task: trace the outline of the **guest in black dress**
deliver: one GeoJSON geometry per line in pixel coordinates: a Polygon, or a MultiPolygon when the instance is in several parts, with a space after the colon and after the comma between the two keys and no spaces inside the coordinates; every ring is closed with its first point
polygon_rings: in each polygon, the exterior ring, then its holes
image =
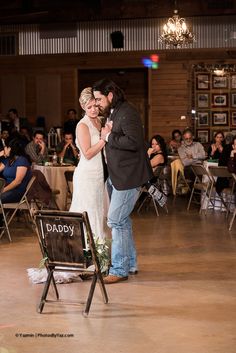
{"type": "Polygon", "coordinates": [[[156,135],[152,137],[150,141],[150,147],[147,152],[150,160],[151,165],[154,171],[158,166],[163,166],[167,164],[167,151],[166,144],[163,137],[159,135],[156,135]]]}
{"type": "Polygon", "coordinates": [[[224,135],[222,131],[217,131],[214,135],[214,139],[208,150],[208,158],[212,159],[216,159],[220,161],[218,162],[222,165],[224,165],[219,162],[222,162],[222,158],[224,155],[223,150],[224,152],[225,144],[225,140],[224,135]]]}

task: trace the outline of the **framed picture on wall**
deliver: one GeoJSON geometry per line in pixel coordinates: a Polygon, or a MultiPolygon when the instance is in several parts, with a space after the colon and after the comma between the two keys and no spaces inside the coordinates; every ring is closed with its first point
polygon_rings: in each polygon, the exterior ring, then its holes
{"type": "Polygon", "coordinates": [[[209,90],[210,86],[210,78],[209,74],[198,74],[196,77],[196,86],[197,90],[209,90]]]}
{"type": "Polygon", "coordinates": [[[228,94],[212,94],[212,103],[213,107],[227,107],[228,105],[228,94]]]}
{"type": "Polygon", "coordinates": [[[232,111],[231,114],[231,124],[232,126],[236,126],[236,111],[232,111]]]}
{"type": "Polygon", "coordinates": [[[221,76],[213,75],[212,78],[212,87],[215,88],[227,88],[228,85],[227,76],[221,76]]]}
{"type": "Polygon", "coordinates": [[[212,123],[214,126],[221,125],[228,125],[228,112],[226,111],[222,111],[216,112],[217,111],[213,112],[212,113],[212,123]]]}
{"type": "Polygon", "coordinates": [[[204,143],[208,143],[209,141],[209,130],[199,130],[201,129],[197,130],[197,138],[199,142],[204,143]]]}
{"type": "Polygon", "coordinates": [[[197,96],[197,107],[200,108],[208,108],[209,106],[209,94],[198,93],[197,96]]]}
{"type": "Polygon", "coordinates": [[[232,75],[231,78],[231,87],[232,89],[236,89],[236,75],[232,75]]]}
{"type": "Polygon", "coordinates": [[[232,107],[236,107],[236,93],[232,93],[231,96],[231,105],[232,107]]]}
{"type": "Polygon", "coordinates": [[[202,112],[198,112],[197,117],[198,126],[201,127],[205,126],[209,126],[209,112],[205,111],[200,111],[202,112]]]}

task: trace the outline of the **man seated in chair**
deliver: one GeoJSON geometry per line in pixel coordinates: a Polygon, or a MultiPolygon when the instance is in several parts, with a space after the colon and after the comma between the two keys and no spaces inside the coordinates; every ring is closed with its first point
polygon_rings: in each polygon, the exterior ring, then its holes
{"type": "Polygon", "coordinates": [[[193,141],[193,134],[190,128],[186,128],[183,132],[183,140],[181,145],[178,149],[178,153],[182,163],[184,167],[184,173],[186,178],[192,180],[194,180],[194,176],[190,167],[192,165],[198,163],[202,163],[206,158],[206,153],[203,146],[200,142],[197,142],[193,141]]]}
{"type": "Polygon", "coordinates": [[[71,133],[65,133],[64,136],[63,140],[56,146],[56,151],[59,158],[62,159],[63,163],[67,163],[73,165],[77,165],[78,161],[79,152],[74,143],[73,138],[73,134],[71,133]]]}
{"type": "Polygon", "coordinates": [[[189,166],[196,163],[201,162],[206,159],[206,153],[203,146],[200,142],[194,142],[193,139],[193,134],[191,130],[192,129],[186,128],[183,132],[183,141],[181,145],[178,149],[178,153],[181,160],[184,166],[189,166]]]}
{"type": "Polygon", "coordinates": [[[33,141],[32,141],[26,145],[25,150],[27,154],[30,158],[32,162],[38,163],[42,163],[43,161],[47,159],[48,155],[48,151],[44,138],[44,134],[43,132],[39,130],[40,131],[35,131],[33,135],[33,141]]]}

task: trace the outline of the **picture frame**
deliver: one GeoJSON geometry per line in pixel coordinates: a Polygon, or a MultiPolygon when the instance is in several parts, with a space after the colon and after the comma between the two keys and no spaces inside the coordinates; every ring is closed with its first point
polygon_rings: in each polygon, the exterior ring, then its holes
{"type": "Polygon", "coordinates": [[[202,130],[198,129],[197,132],[197,138],[200,143],[205,144],[210,142],[209,139],[209,130],[202,130]]]}
{"type": "Polygon", "coordinates": [[[197,114],[197,118],[198,126],[200,127],[205,126],[209,126],[209,112],[207,111],[199,111],[197,114]]]}
{"type": "Polygon", "coordinates": [[[229,78],[231,78],[231,89],[236,89],[236,75],[233,75],[229,78]]]}
{"type": "Polygon", "coordinates": [[[227,88],[228,86],[228,81],[227,76],[221,76],[213,75],[212,78],[212,88],[216,89],[221,88],[227,88]]]}
{"type": "Polygon", "coordinates": [[[212,114],[212,125],[215,126],[224,126],[228,125],[228,111],[213,111],[212,114]]]}
{"type": "Polygon", "coordinates": [[[197,96],[197,107],[200,108],[208,108],[209,106],[209,94],[207,93],[198,93],[197,96]]]}
{"type": "Polygon", "coordinates": [[[235,93],[231,93],[231,107],[236,107],[236,91],[235,93]]]}
{"type": "Polygon", "coordinates": [[[210,75],[206,73],[201,73],[203,74],[197,74],[196,79],[196,86],[197,90],[209,90],[210,88],[210,75]]]}
{"type": "Polygon", "coordinates": [[[212,106],[215,107],[227,107],[228,105],[228,95],[227,93],[221,94],[214,94],[216,93],[212,94],[212,106]]]}
{"type": "Polygon", "coordinates": [[[231,114],[231,126],[235,126],[236,128],[236,111],[232,111],[231,114]]]}

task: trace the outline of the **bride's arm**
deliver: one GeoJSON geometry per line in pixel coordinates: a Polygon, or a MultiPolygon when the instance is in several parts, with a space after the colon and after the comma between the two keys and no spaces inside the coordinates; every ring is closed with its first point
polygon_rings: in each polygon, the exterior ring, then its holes
{"type": "Polygon", "coordinates": [[[91,137],[90,135],[88,126],[82,123],[78,125],[76,129],[76,136],[83,154],[85,157],[85,158],[89,160],[102,150],[105,144],[105,141],[102,139],[99,140],[95,145],[91,146],[91,137]]]}

